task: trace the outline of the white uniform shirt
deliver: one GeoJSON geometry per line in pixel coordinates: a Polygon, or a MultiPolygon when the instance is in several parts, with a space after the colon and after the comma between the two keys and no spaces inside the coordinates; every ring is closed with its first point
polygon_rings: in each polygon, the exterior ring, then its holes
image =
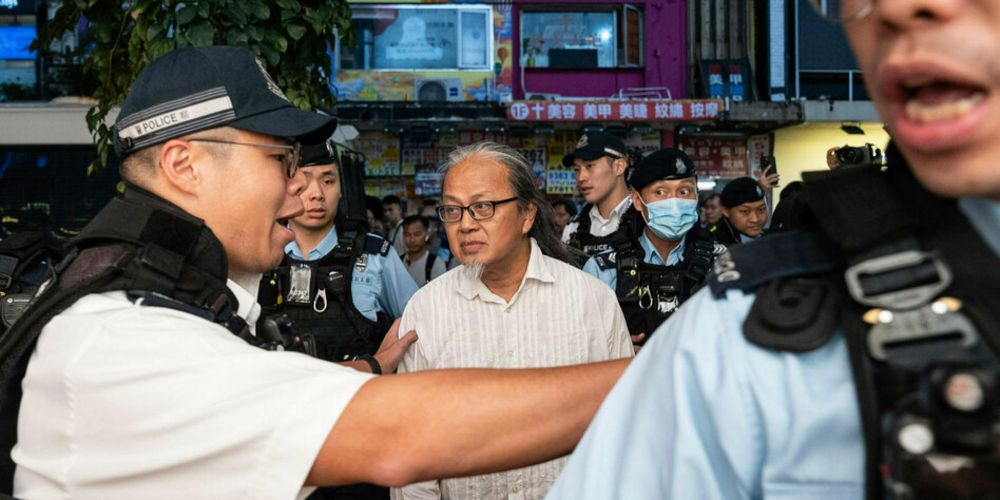
{"type": "MultiPolygon", "coordinates": [[[[85,296],[45,326],[28,365],[18,423],[19,440],[12,453],[16,463],[15,494],[18,498],[173,499],[302,499],[314,489],[302,486],[319,450],[343,409],[370,375],[294,352],[268,352],[249,345],[221,326],[173,309],[135,305],[120,291],[85,296]]],[[[229,285],[240,302],[240,315],[253,324],[260,310],[252,295],[231,281],[229,285]]]]}
{"type": "MultiPolygon", "coordinates": [[[[520,288],[508,302],[492,292],[463,265],[428,283],[413,296],[402,317],[400,332],[417,331],[419,339],[408,351],[399,367],[400,373],[431,369],[467,367],[500,368],[538,368],[592,362],[632,356],[633,351],[625,320],[613,292],[603,283],[574,267],[543,254],[533,239],[531,256],[520,288]]],[[[542,464],[506,472],[411,485],[392,492],[395,499],[451,498],[456,499],[541,499],[554,482],[567,459],[561,458],[542,464]]]]}
{"type": "MultiPolygon", "coordinates": [[[[602,217],[597,205],[593,205],[588,214],[590,218],[590,232],[593,236],[600,237],[609,235],[618,229],[621,217],[632,205],[632,198],[629,194],[616,206],[612,210],[608,218],[602,217]]],[[[579,225],[579,221],[574,221],[567,224],[563,231],[561,240],[565,243],[568,243],[572,234],[576,231],[579,225]]]]}

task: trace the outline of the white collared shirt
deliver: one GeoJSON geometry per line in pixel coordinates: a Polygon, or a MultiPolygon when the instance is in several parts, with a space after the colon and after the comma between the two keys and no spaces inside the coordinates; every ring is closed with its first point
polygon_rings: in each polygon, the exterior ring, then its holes
{"type": "MultiPolygon", "coordinates": [[[[20,498],[202,498],[281,499],[304,498],[315,489],[302,486],[327,435],[354,394],[372,375],[297,353],[266,351],[247,344],[222,326],[179,310],[134,304],[122,291],[86,295],[44,326],[23,379],[24,395],[20,408],[18,442],[11,453],[17,465],[14,493],[20,498]]],[[[238,313],[252,324],[260,310],[251,292],[230,281],[228,285],[239,301],[238,313]]]]}
{"type": "MultiPolygon", "coordinates": [[[[590,223],[590,234],[597,237],[607,236],[618,229],[622,215],[632,206],[632,198],[629,193],[620,203],[614,207],[608,217],[604,218],[601,214],[597,205],[593,205],[589,211],[590,223]]],[[[574,221],[567,224],[563,231],[562,238],[563,243],[568,243],[572,234],[576,231],[579,225],[579,221],[574,221]]]]}
{"type": "MultiPolygon", "coordinates": [[[[431,369],[469,367],[498,368],[528,368],[557,366],[630,357],[633,351],[625,320],[613,292],[598,280],[574,267],[544,255],[533,238],[528,266],[519,288],[508,302],[492,292],[463,265],[428,283],[414,295],[404,313],[399,332],[416,331],[420,339],[410,348],[399,367],[400,373],[431,369]]],[[[565,464],[565,457],[538,465],[506,472],[413,485],[392,492],[395,499],[452,498],[543,498],[565,464]]]]}

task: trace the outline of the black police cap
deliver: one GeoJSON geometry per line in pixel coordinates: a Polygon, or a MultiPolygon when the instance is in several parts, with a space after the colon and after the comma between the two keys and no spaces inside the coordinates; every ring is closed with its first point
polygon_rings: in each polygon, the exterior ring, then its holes
{"type": "Polygon", "coordinates": [[[755,179],[748,177],[741,177],[729,182],[724,188],[720,196],[720,203],[727,208],[732,208],[745,203],[754,202],[764,199],[765,194],[763,189],[755,179]]]}
{"type": "Polygon", "coordinates": [[[562,163],[565,166],[570,167],[574,165],[574,161],[577,157],[588,162],[606,156],[614,158],[625,158],[626,154],[626,149],[622,140],[615,136],[607,133],[599,132],[587,133],[582,136],[578,142],[574,151],[563,158],[562,163]]]}
{"type": "Polygon", "coordinates": [[[277,137],[295,139],[304,143],[318,142],[332,135],[337,121],[332,117],[298,109],[291,103],[266,72],[262,64],[248,49],[224,46],[178,48],[152,62],[143,69],[130,89],[116,121],[113,133],[114,148],[119,157],[124,158],[136,150],[205,129],[226,126],[277,137]]]}
{"type": "Polygon", "coordinates": [[[301,152],[300,167],[305,167],[321,165],[326,165],[337,162],[336,149],[333,143],[329,141],[324,141],[311,144],[303,144],[301,152]]]}
{"type": "Polygon", "coordinates": [[[670,180],[687,178],[696,176],[696,168],[693,162],[683,151],[673,148],[669,148],[656,151],[644,157],[636,164],[629,177],[629,184],[635,189],[639,190],[658,180],[670,180]]]}

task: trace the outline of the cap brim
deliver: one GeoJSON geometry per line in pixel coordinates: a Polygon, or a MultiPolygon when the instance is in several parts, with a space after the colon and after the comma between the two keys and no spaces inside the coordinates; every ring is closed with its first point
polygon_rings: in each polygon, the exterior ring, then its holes
{"type": "Polygon", "coordinates": [[[579,158],[585,161],[590,161],[598,159],[605,156],[611,156],[611,155],[603,151],[583,149],[579,149],[563,157],[563,165],[569,167],[573,166],[575,158],[579,158]]]}
{"type": "Polygon", "coordinates": [[[289,106],[235,120],[227,125],[240,129],[277,137],[294,139],[304,144],[310,144],[324,141],[332,135],[337,125],[337,121],[335,117],[302,110],[289,106]]]}

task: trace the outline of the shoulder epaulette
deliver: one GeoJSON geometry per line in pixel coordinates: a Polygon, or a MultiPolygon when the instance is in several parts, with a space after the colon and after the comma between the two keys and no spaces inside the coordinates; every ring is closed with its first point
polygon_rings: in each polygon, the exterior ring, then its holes
{"type": "Polygon", "coordinates": [[[838,253],[832,243],[817,232],[792,231],[762,237],[752,242],[732,247],[727,251],[716,256],[713,271],[709,279],[709,285],[715,297],[721,297],[728,289],[737,289],[747,292],[755,290],[759,286],[776,279],[792,276],[803,276],[821,273],[833,270],[839,265],[838,253]]]}
{"type": "Polygon", "coordinates": [[[370,254],[378,254],[384,256],[388,255],[388,253],[392,248],[392,244],[387,240],[376,234],[368,233],[366,237],[365,246],[365,253],[370,254]]]}
{"type": "Polygon", "coordinates": [[[609,250],[592,255],[595,262],[601,270],[610,270],[616,268],[616,252],[612,250],[609,250]]]}

